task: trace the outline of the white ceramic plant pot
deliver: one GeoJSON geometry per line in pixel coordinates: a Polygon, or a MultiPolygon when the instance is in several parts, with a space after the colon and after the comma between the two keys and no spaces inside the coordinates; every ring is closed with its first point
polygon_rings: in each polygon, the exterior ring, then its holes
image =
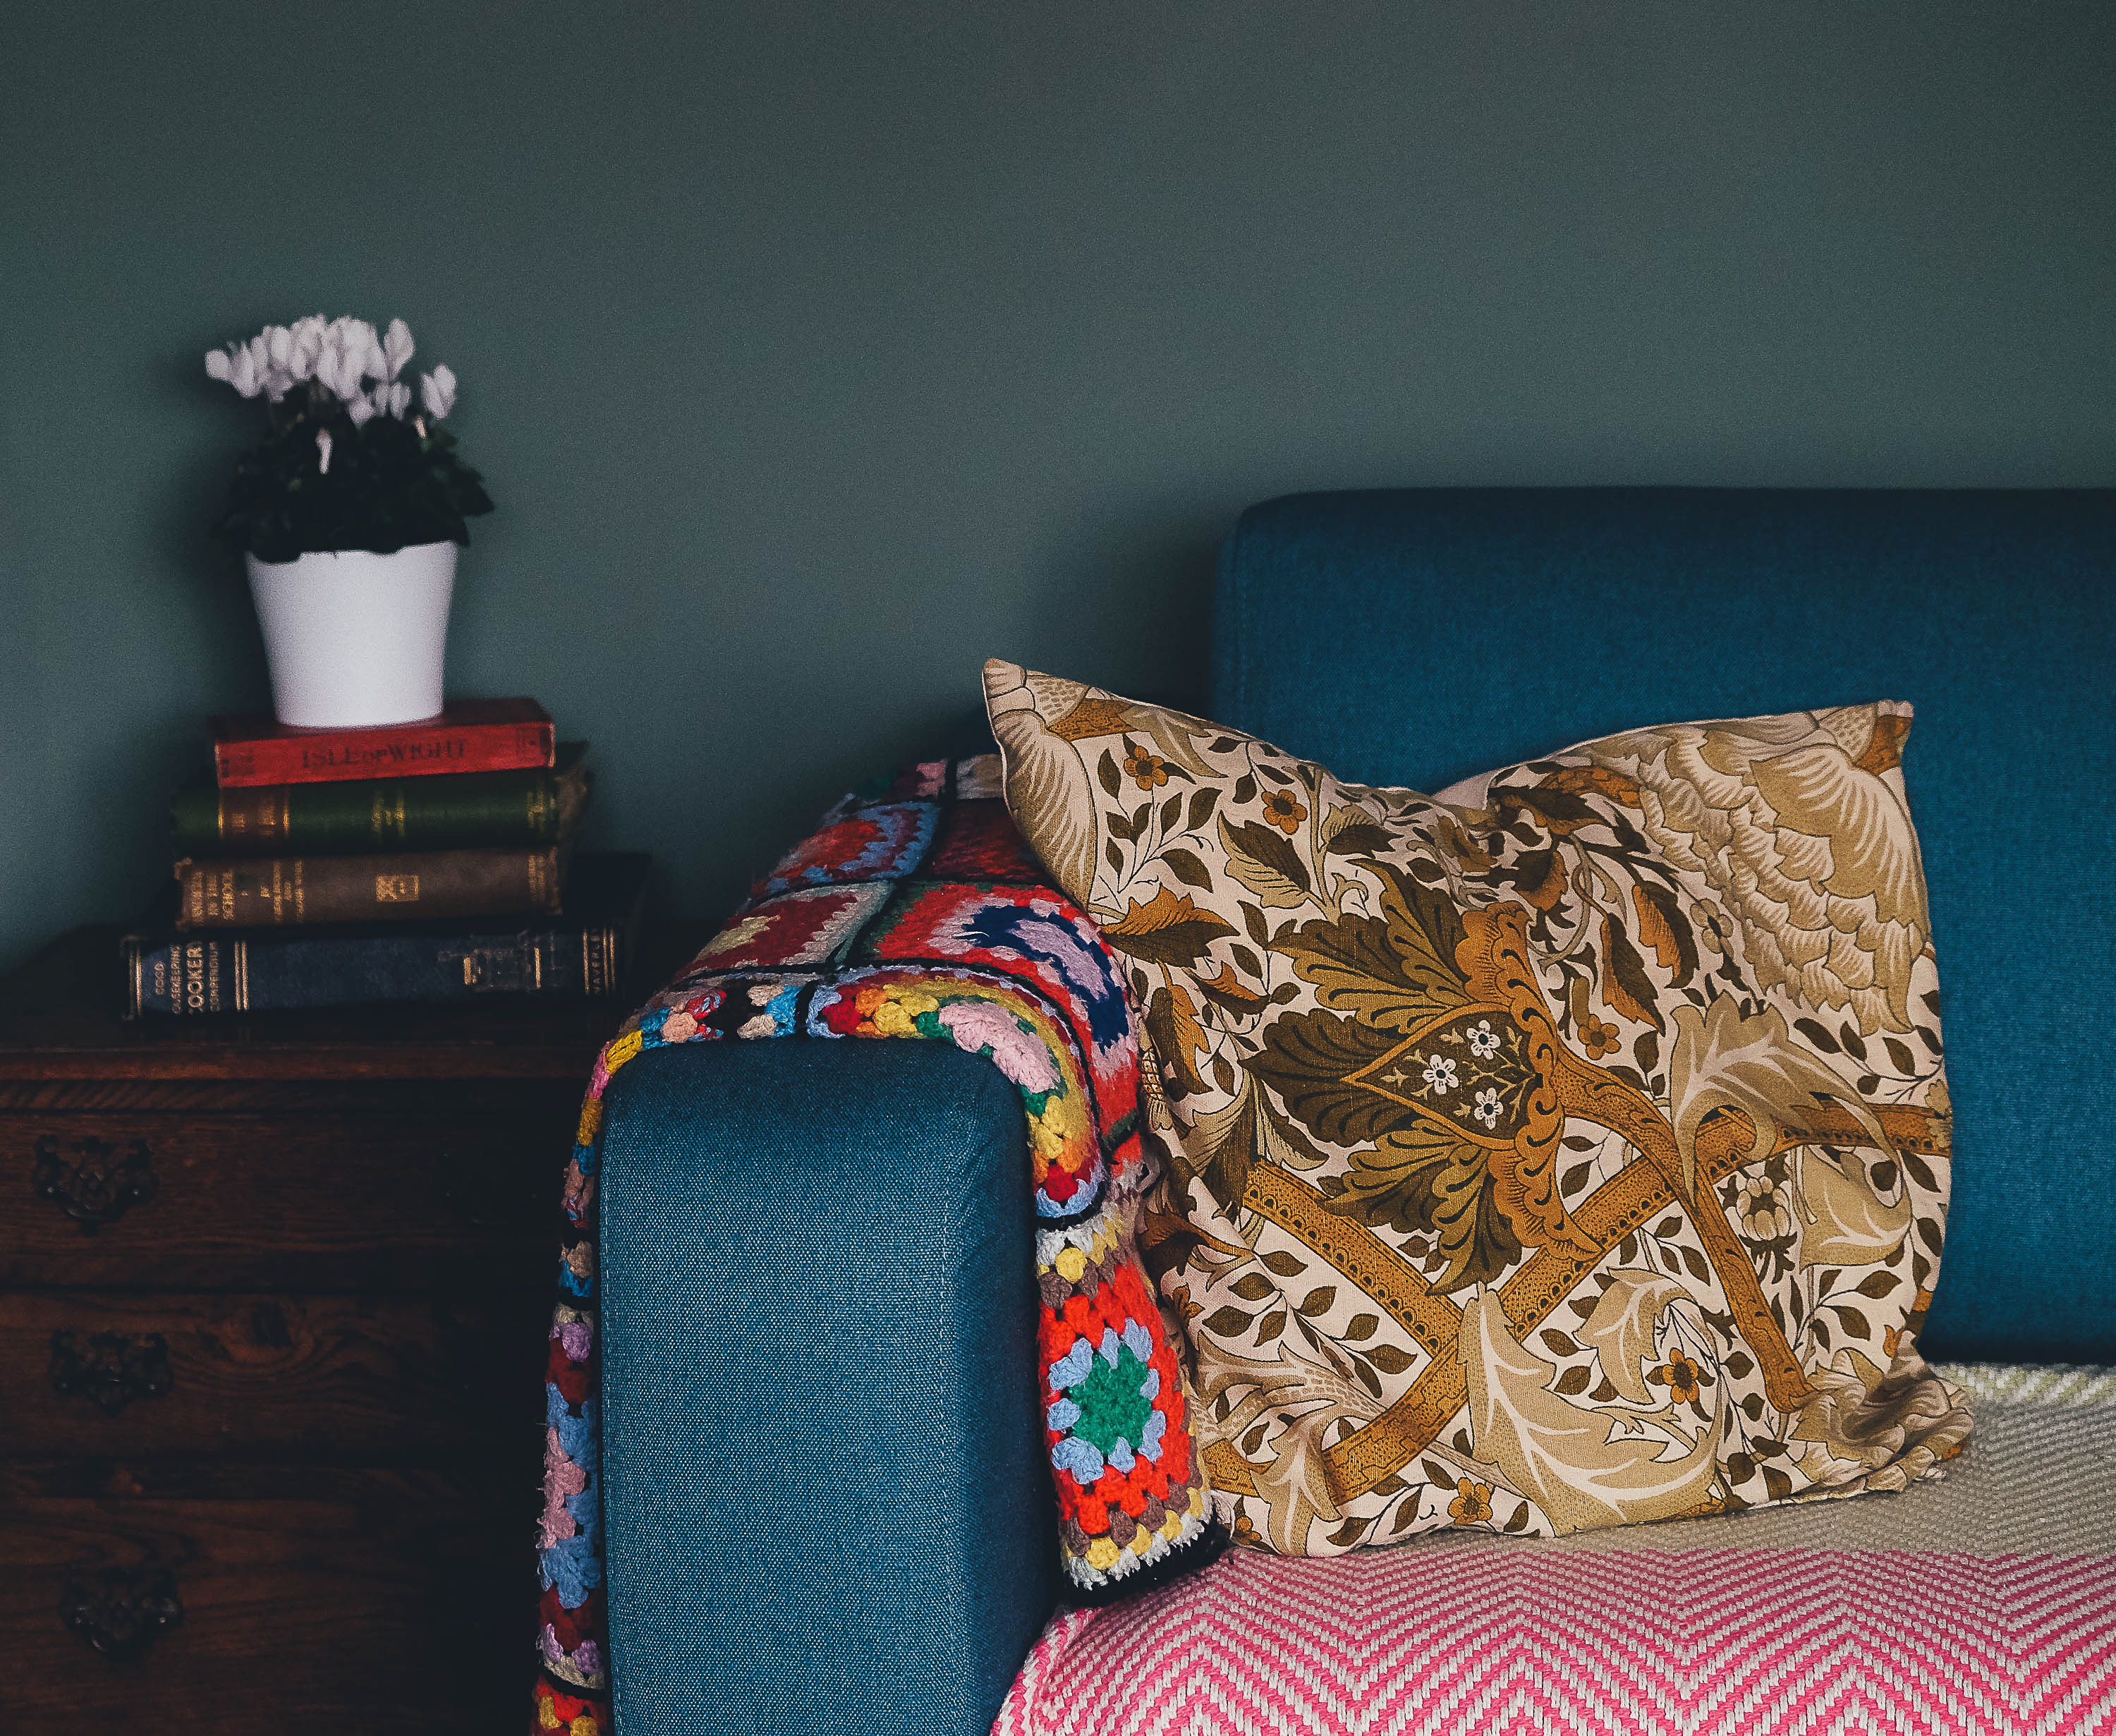
{"type": "Polygon", "coordinates": [[[363,550],[303,554],[290,563],[269,563],[247,556],[249,578],[267,652],[276,715],[281,724],[312,727],[362,727],[403,723],[433,717],[443,708],[444,660],[458,545],[444,541],[382,554],[363,550]]]}

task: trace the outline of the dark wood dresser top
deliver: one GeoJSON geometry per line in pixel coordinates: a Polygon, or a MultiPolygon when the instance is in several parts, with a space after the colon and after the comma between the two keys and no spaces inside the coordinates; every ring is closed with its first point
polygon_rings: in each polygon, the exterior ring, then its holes
{"type": "Polygon", "coordinates": [[[119,926],[87,927],[67,933],[0,982],[0,1080],[586,1080],[597,1050],[628,1013],[683,964],[711,935],[709,923],[672,922],[647,928],[623,994],[614,1000],[566,1001],[500,997],[469,1005],[402,1006],[125,1020],[120,1015],[119,926]]]}

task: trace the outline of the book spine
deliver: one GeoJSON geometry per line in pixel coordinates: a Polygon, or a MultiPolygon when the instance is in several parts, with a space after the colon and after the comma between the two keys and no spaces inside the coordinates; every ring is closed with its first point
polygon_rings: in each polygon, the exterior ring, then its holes
{"type": "Polygon", "coordinates": [[[557,769],[508,771],[443,778],[219,788],[200,782],[180,789],[172,802],[172,840],[177,856],[214,858],[293,853],[322,855],[556,845],[586,805],[590,776],[577,759],[557,769]]]}
{"type": "Polygon", "coordinates": [[[620,935],[607,927],[578,930],[448,937],[393,935],[329,940],[203,934],[159,943],[128,936],[122,943],[129,1018],[350,1006],[390,1002],[453,1002],[495,993],[610,999],[618,993],[620,935]]]}
{"type": "Polygon", "coordinates": [[[547,721],[501,723],[413,725],[215,743],[215,780],[223,789],[550,767],[554,762],[555,743],[554,724],[547,721]]]}
{"type": "Polygon", "coordinates": [[[180,891],[175,925],[181,930],[476,917],[558,912],[562,881],[560,853],[556,849],[533,851],[471,850],[360,856],[179,861],[174,867],[180,891]]]}

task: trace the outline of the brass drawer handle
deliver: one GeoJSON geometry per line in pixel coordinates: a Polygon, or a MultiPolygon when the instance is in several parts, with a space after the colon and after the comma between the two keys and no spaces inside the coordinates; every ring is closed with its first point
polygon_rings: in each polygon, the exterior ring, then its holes
{"type": "Polygon", "coordinates": [[[89,1236],[122,1218],[131,1207],[152,1200],[159,1187],[145,1140],[136,1138],[122,1152],[99,1137],[89,1136],[67,1147],[76,1160],[68,1162],[56,1136],[46,1135],[36,1140],[31,1180],[35,1195],[53,1201],[89,1236]]]}
{"type": "Polygon", "coordinates": [[[180,1623],[184,1612],[173,1574],[166,1568],[150,1568],[82,1573],[69,1581],[58,1607],[62,1623],[106,1656],[123,1657],[143,1653],[162,1634],[180,1623]]]}
{"type": "Polygon", "coordinates": [[[62,1396],[80,1393],[97,1405],[107,1417],[115,1417],[135,1398],[159,1398],[172,1390],[173,1383],[166,1339],[162,1334],[126,1335],[108,1331],[95,1333],[81,1344],[72,1330],[60,1328],[52,1333],[49,1380],[53,1392],[62,1396]]]}

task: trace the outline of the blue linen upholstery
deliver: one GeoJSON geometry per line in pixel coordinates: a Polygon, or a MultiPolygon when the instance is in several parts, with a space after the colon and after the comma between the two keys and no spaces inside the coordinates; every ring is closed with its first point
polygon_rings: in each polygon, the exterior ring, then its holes
{"type": "Polygon", "coordinates": [[[1212,715],[1361,781],[1425,789],[1632,725],[1899,698],[1917,707],[1903,763],[1928,875],[1956,1124],[1953,1221],[1925,1347],[1935,1356],[2017,1361],[2116,1361],[2116,929],[2109,904],[2116,794],[2116,491],[1769,491],[1602,489],[1413,490],[1289,496],[1250,509],[1225,548],[1219,574],[1212,715]]]}
{"type": "Polygon", "coordinates": [[[605,1506],[616,1725],[627,1736],[790,1736],[826,1730],[906,1736],[984,1732],[1056,1596],[1055,1520],[1037,1395],[1032,1206],[1020,1094],[991,1063],[941,1044],[789,1040],[680,1047],[648,1052],[612,1080],[601,1183],[605,1506]]]}
{"type": "MultiPolygon", "coordinates": [[[[1210,712],[1362,780],[1428,788],[1626,725],[1898,698],[1919,707],[1905,762],[1931,888],[1957,1126],[1953,1224],[1925,1347],[1941,1355],[2028,1360],[2116,1361],[2116,1084],[2109,1060],[2116,942],[2102,894],[2116,822],[2116,494],[1723,492],[1613,490],[1320,495],[1272,502],[1246,514],[1222,559],[1210,712]]],[[[1037,1414],[1029,1200],[1019,1097],[989,1063],[923,1043],[778,1041],[660,1049],[621,1071],[605,1103],[602,1214],[605,1507],[618,1736],[788,1736],[821,1730],[982,1736],[1056,1591],[1052,1509],[1037,1414]]]]}

